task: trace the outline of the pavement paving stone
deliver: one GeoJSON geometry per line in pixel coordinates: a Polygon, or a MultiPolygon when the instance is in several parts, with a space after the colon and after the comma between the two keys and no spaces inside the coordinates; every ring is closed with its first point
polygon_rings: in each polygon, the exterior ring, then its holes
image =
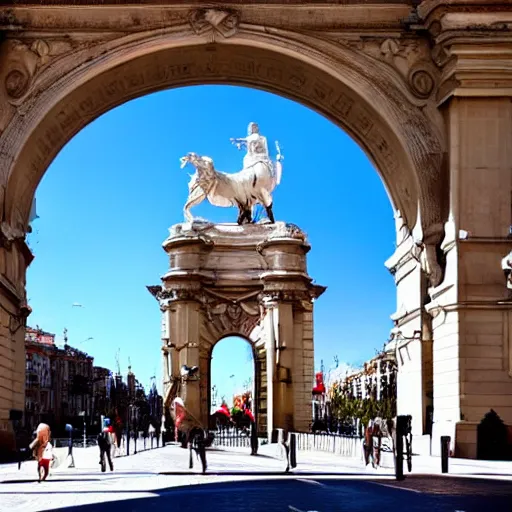
{"type": "MultiPolygon", "coordinates": [[[[31,512],[69,507],[80,507],[76,510],[112,510],[101,503],[127,502],[126,510],[151,510],[165,503],[182,510],[202,511],[207,503],[209,511],[224,510],[221,505],[229,506],[229,510],[293,511],[285,507],[289,505],[302,512],[317,510],[321,512],[359,510],[357,502],[347,496],[359,496],[370,508],[376,506],[381,510],[389,510],[381,504],[393,505],[394,512],[402,510],[400,502],[407,502],[414,495],[421,495],[426,499],[416,508],[411,505],[410,511],[418,510],[477,511],[465,502],[469,499],[485,500],[486,506],[493,501],[492,512],[512,511],[512,506],[501,508],[503,503],[512,504],[512,482],[496,482],[496,478],[508,478],[512,481],[512,470],[507,474],[507,465],[473,464],[474,471],[478,473],[495,470],[497,474],[489,476],[487,480],[432,475],[428,476],[411,475],[403,482],[394,481],[393,472],[386,469],[365,468],[360,459],[346,459],[327,453],[299,452],[297,469],[290,475],[283,474],[283,461],[263,456],[252,457],[242,451],[213,450],[208,452],[208,471],[206,475],[200,474],[200,464],[196,460],[193,472],[188,469],[188,451],[175,446],[166,447],[114,459],[115,472],[100,473],[98,448],[76,449],[75,454],[75,468],[66,468],[64,464],[52,473],[48,481],[40,484],[36,482],[36,464],[32,461],[23,464],[20,472],[15,465],[0,470],[0,510],[31,512]],[[237,486],[243,497],[234,496],[233,486],[237,486]],[[349,508],[339,508],[339,503],[349,503],[349,508]],[[462,499],[464,508],[454,508],[458,503],[462,499]],[[425,503],[431,503],[432,509],[424,509],[425,503]],[[373,499],[379,495],[380,505],[373,499]]],[[[425,468],[434,474],[438,461],[419,461],[412,468],[425,468]]],[[[451,464],[450,470],[467,471],[471,464],[466,461],[463,465],[451,464]]]]}

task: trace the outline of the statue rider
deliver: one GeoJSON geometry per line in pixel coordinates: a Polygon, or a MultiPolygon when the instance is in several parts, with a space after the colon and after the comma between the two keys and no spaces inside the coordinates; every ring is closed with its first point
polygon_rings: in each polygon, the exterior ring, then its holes
{"type": "Polygon", "coordinates": [[[246,154],[243,160],[243,165],[244,169],[248,169],[258,163],[262,163],[268,166],[272,172],[273,167],[272,162],[269,156],[267,141],[266,137],[262,136],[259,132],[259,127],[257,123],[251,122],[248,126],[248,130],[247,137],[243,138],[234,138],[230,139],[232,143],[236,145],[238,149],[246,148],[246,154]]]}

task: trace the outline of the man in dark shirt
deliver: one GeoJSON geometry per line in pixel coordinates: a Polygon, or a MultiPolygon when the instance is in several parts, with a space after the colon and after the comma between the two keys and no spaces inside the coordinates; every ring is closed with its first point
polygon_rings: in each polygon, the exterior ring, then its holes
{"type": "Polygon", "coordinates": [[[100,451],[100,459],[101,471],[105,472],[106,470],[105,454],[107,458],[109,465],[111,471],[113,471],[113,463],[111,457],[111,436],[109,426],[106,426],[103,430],[98,436],[97,440],[100,451]]]}

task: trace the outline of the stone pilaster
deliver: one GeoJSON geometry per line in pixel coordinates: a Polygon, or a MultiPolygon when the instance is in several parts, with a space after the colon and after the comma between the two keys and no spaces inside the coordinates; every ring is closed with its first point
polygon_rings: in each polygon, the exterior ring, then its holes
{"type": "MultiPolygon", "coordinates": [[[[425,435],[427,406],[431,404],[432,381],[427,376],[432,374],[431,339],[425,324],[425,314],[423,308],[426,294],[427,276],[421,265],[424,254],[423,235],[418,227],[411,232],[397,226],[397,247],[394,254],[384,263],[394,276],[397,289],[397,310],[391,317],[394,323],[389,347],[395,348],[398,366],[397,387],[397,414],[412,414],[412,428],[414,437],[425,435]]],[[[417,443],[423,453],[429,450],[429,446],[417,443]]]]}
{"type": "Polygon", "coordinates": [[[512,156],[510,137],[512,130],[512,105],[510,97],[479,97],[475,91],[465,96],[461,90],[461,97],[448,99],[445,106],[450,138],[450,218],[446,229],[447,235],[443,245],[447,262],[446,276],[442,285],[431,293],[434,299],[429,309],[433,316],[435,404],[433,452],[439,452],[439,435],[451,435],[455,441],[452,448],[457,456],[476,458],[476,426],[490,409],[494,409],[506,423],[512,424],[512,380],[508,363],[510,344],[510,318],[512,311],[512,302],[506,299],[505,281],[500,261],[512,249],[512,242],[508,236],[511,224],[512,156]]]}
{"type": "Polygon", "coordinates": [[[22,237],[14,237],[3,225],[0,230],[0,371],[0,453],[6,453],[14,447],[12,424],[10,420],[11,411],[18,411],[23,413],[25,408],[25,343],[24,339],[26,322],[30,309],[26,303],[25,290],[25,272],[33,257],[22,237]]]}

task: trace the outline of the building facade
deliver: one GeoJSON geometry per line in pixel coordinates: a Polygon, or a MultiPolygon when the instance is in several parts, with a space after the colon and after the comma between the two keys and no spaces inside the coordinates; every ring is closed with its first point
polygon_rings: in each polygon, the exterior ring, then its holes
{"type": "Polygon", "coordinates": [[[63,348],[58,347],[55,343],[55,335],[36,328],[27,327],[25,341],[26,353],[25,414],[24,425],[27,430],[34,430],[40,422],[48,423],[56,434],[65,433],[65,423],[78,424],[83,423],[83,414],[89,424],[93,410],[93,357],[67,344],[67,339],[63,348]]]}

